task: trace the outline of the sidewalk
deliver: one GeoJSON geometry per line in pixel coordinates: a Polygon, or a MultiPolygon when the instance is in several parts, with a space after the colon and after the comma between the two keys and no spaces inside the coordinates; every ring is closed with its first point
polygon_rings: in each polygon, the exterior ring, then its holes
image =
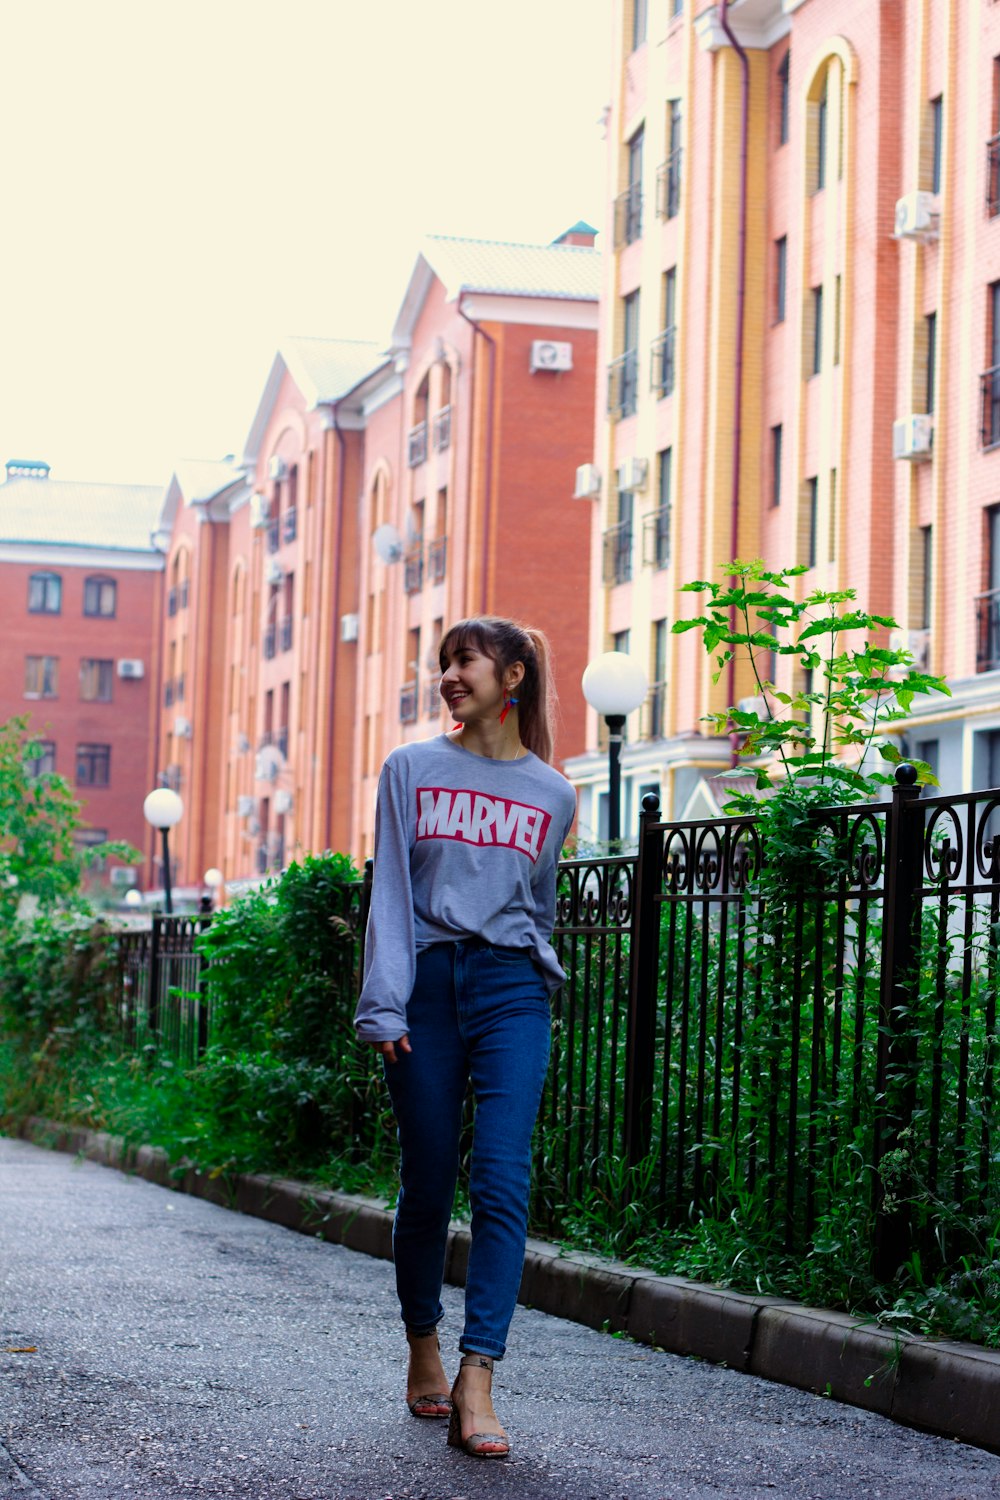
{"type": "MultiPolygon", "coordinates": [[[[857,1500],[866,1496],[975,1500],[1000,1493],[1000,1458],[893,1425],[877,1415],[594,1331],[531,1309],[519,1309],[497,1385],[497,1404],[515,1445],[508,1463],[478,1464],[445,1445],[444,1424],[413,1421],[402,1402],[401,1342],[389,1263],[104,1168],[13,1140],[0,1140],[0,1500],[107,1500],[237,1496],[263,1500],[443,1500],[502,1493],[522,1500],[774,1500],[857,1500]]],[[[451,1367],[460,1320],[461,1292],[447,1287],[444,1347],[451,1367]]]]}

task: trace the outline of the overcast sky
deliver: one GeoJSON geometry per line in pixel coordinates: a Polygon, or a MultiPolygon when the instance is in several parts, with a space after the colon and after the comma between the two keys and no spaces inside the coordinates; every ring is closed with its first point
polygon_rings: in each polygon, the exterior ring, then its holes
{"type": "Polygon", "coordinates": [[[3,271],[0,280],[0,459],[43,459],[55,478],[165,482],[176,460],[241,452],[274,351],[285,333],[385,339],[424,232],[546,243],[580,217],[603,225],[604,151],[599,121],[609,94],[609,0],[379,0],[28,0],[0,0],[3,271]]]}

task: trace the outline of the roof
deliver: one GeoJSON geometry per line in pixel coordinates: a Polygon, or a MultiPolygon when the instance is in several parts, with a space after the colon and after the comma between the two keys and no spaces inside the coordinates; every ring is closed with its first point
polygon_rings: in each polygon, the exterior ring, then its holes
{"type": "Polygon", "coordinates": [[[384,346],[376,342],[297,336],[284,339],[275,356],[249,432],[244,451],[244,462],[256,463],[266,427],[276,402],[285,370],[305,397],[309,409],[337,401],[385,361],[384,346]]]}
{"type": "Polygon", "coordinates": [[[421,252],[445,287],[450,301],[464,291],[525,296],[594,300],[599,297],[601,256],[595,248],[560,244],[536,245],[429,236],[423,242],[421,252]]]}
{"type": "Polygon", "coordinates": [[[0,484],[0,543],[57,544],[108,549],[154,551],[151,538],[164,492],[160,486],[106,484],[14,477],[0,484]]]}
{"type": "Polygon", "coordinates": [[[221,514],[228,518],[228,505],[238,488],[248,489],[244,471],[233,466],[233,461],[185,460],[176,465],[169,483],[161,495],[161,503],[155,528],[158,533],[171,533],[181,504],[200,506],[211,519],[219,518],[218,508],[213,508],[211,502],[224,496],[221,514]]]}

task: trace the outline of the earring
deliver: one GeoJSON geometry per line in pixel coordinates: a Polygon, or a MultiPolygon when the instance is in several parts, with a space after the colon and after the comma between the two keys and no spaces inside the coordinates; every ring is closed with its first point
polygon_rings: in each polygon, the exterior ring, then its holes
{"type": "Polygon", "coordinates": [[[505,700],[504,706],[499,716],[499,720],[502,725],[505,721],[512,706],[517,706],[518,702],[517,697],[510,695],[505,700]]]}

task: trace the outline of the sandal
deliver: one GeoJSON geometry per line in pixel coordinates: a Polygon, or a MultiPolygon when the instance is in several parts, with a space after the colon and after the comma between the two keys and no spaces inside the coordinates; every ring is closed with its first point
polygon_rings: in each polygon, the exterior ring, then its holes
{"type": "Polygon", "coordinates": [[[478,1354],[470,1354],[462,1358],[459,1373],[451,1392],[452,1408],[448,1436],[448,1445],[462,1449],[467,1455],[488,1459],[506,1458],[510,1451],[510,1444],[506,1433],[473,1433],[463,1439],[461,1415],[457,1395],[463,1367],[469,1367],[487,1369],[492,1377],[494,1362],[492,1358],[478,1354]]]}
{"type": "MultiPolygon", "coordinates": [[[[407,1405],[412,1416],[419,1418],[449,1418],[452,1414],[452,1402],[448,1393],[434,1393],[417,1395],[411,1399],[407,1392],[407,1405]]],[[[415,1334],[407,1330],[407,1342],[412,1346],[413,1341],[434,1337],[439,1352],[440,1347],[435,1329],[425,1333],[415,1334]]]]}

